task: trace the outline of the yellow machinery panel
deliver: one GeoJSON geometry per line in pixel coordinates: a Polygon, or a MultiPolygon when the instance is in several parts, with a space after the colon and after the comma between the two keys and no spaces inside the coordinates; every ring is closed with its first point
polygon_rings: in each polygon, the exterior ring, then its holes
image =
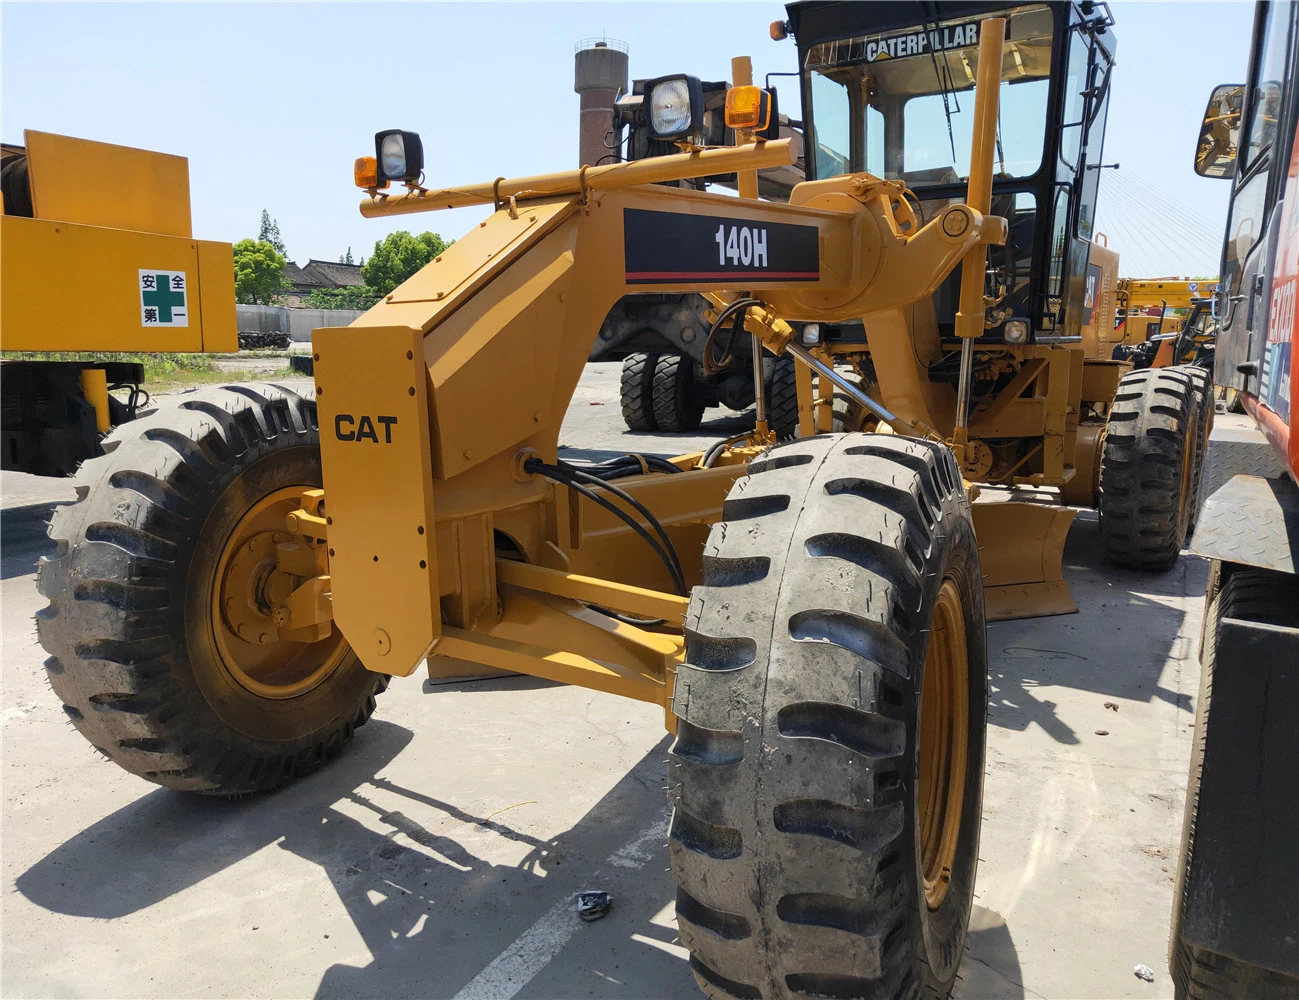
{"type": "Polygon", "coordinates": [[[221,352],[237,350],[232,252],[229,244],[65,222],[6,216],[0,219],[0,349],[8,351],[42,351],[221,352]],[[168,289],[152,288],[160,274],[167,275],[168,289]],[[177,287],[170,287],[178,275],[182,279],[177,287]]]}
{"type": "Polygon", "coordinates": [[[973,504],[971,508],[978,539],[987,618],[991,621],[1074,613],[1078,610],[1063,576],[1061,564],[1065,539],[1076,512],[1071,509],[1044,503],[1002,501],[989,497],[973,504]]]}
{"type": "Polygon", "coordinates": [[[420,664],[441,632],[436,553],[428,385],[421,330],[400,326],[363,329],[325,328],[314,331],[315,373],[323,474],[330,485],[326,509],[335,622],[368,667],[406,676],[420,664]]]}
{"type": "Polygon", "coordinates": [[[1083,338],[1084,354],[1089,359],[1109,360],[1115,343],[1122,340],[1122,332],[1115,333],[1116,297],[1119,256],[1104,243],[1093,242],[1090,248],[1087,288],[1084,300],[1083,320],[1080,331],[1083,338]]]}
{"type": "Polygon", "coordinates": [[[188,168],[185,157],[42,132],[27,130],[25,134],[34,218],[188,238],[192,236],[188,168]]]}

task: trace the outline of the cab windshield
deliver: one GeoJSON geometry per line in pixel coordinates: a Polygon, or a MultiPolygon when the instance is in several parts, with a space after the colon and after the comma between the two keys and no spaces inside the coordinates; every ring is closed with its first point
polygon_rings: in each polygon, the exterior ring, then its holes
{"type": "MultiPolygon", "coordinates": [[[[978,57],[978,19],[943,20],[818,44],[809,49],[805,63],[810,88],[810,144],[818,179],[863,170],[890,179],[903,179],[911,188],[964,182],[968,177],[978,57]]],[[[1027,178],[1037,173],[1042,164],[1052,52],[1053,14],[1045,4],[1010,8],[1001,78],[999,117],[993,174],[1000,179],[1027,178]]]]}

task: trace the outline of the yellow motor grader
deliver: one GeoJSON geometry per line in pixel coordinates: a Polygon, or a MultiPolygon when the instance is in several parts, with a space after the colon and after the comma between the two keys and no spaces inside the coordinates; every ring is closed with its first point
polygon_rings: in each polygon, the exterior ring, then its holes
{"type": "MultiPolygon", "coordinates": [[[[681,144],[677,155],[455,188],[425,187],[418,135],[387,130],[355,168],[365,217],[484,205],[484,221],[351,326],[314,332],[315,398],[267,384],[203,391],[113,432],[109,453],[81,467],[78,502],[55,513],[56,554],[41,564],[38,585],[51,602],[38,621],[52,686],[78,730],[125,769],[168,787],[222,795],[271,789],[322,764],[349,741],[391,676],[463,674],[463,663],[534,675],[659,704],[672,734],[670,856],[680,930],[697,981],[709,996],[946,996],[962,957],[978,858],[986,700],[985,618],[1073,610],[1059,564],[1073,497],[1092,505],[1100,466],[1102,538],[1130,564],[1167,565],[1186,532],[1200,427],[1201,385],[1178,368],[1124,376],[1125,366],[1089,355],[1082,314],[1094,192],[1112,39],[1103,6],[952,4],[936,22],[925,4],[792,5],[811,141],[832,147],[839,120],[846,146],[782,205],[756,200],[756,171],[793,161],[788,139],[704,149],[697,80],[665,77],[646,99],[657,138],[681,144]],[[738,331],[798,360],[805,435],[773,447],[761,419],[752,436],[688,455],[575,465],[557,459],[558,430],[603,317],[624,294],[687,291],[709,295],[715,335],[738,331]],[[812,383],[869,413],[874,432],[827,433],[812,383]],[[855,318],[868,340],[842,358],[807,330],[855,318]],[[661,183],[738,172],[739,200],[661,183]],[[967,176],[933,163],[967,152],[967,176]],[[854,132],[876,110],[882,132],[854,132]]],[[[727,124],[750,137],[765,127],[770,96],[740,78],[727,94],[727,124]]]]}

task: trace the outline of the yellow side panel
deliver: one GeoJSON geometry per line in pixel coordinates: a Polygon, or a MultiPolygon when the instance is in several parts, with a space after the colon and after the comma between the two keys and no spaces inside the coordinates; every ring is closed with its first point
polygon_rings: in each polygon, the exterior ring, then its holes
{"type": "Polygon", "coordinates": [[[441,633],[434,523],[427,370],[424,363],[421,331],[406,327],[325,328],[314,330],[315,374],[328,533],[334,620],[367,669],[405,677],[419,665],[441,633]]]}
{"type": "Polygon", "coordinates": [[[1089,263],[1100,268],[1100,273],[1094,286],[1088,289],[1092,302],[1091,323],[1083,325],[1080,330],[1085,356],[1090,359],[1109,360],[1113,343],[1120,339],[1120,335],[1115,333],[1116,291],[1119,258],[1116,252],[1101,244],[1093,243],[1090,247],[1089,263]]]}
{"type": "MultiPolygon", "coordinates": [[[[0,349],[18,351],[66,351],[197,352],[205,350],[234,350],[236,343],[231,245],[153,234],[6,216],[0,218],[0,349]],[[183,275],[185,325],[146,325],[141,271],[183,275]]],[[[173,306],[182,298],[173,294],[173,306]]]]}
{"type": "Polygon", "coordinates": [[[30,130],[25,132],[34,214],[36,218],[184,237],[192,236],[188,166],[184,157],[30,130]]]}
{"type": "Polygon", "coordinates": [[[497,295],[476,297],[432,331],[425,340],[425,356],[435,392],[435,472],[446,480],[527,437],[549,415],[546,411],[552,396],[558,359],[553,343],[554,331],[562,330],[565,313],[564,300],[572,285],[573,254],[556,238],[545,244],[560,252],[550,258],[539,248],[500,277],[493,290],[497,295]],[[483,419],[482,402],[487,392],[492,394],[491,419],[483,419]]]}
{"type": "Polygon", "coordinates": [[[238,350],[238,341],[232,247],[230,244],[196,240],[198,250],[201,298],[199,305],[202,327],[202,349],[206,352],[234,352],[238,350]]]}

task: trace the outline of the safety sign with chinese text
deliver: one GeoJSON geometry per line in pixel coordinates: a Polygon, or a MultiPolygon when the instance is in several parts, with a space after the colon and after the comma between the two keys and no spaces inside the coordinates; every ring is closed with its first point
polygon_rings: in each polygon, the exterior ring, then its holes
{"type": "Polygon", "coordinates": [[[185,272],[154,269],[140,269],[139,273],[142,326],[188,327],[187,282],[185,272]]]}

